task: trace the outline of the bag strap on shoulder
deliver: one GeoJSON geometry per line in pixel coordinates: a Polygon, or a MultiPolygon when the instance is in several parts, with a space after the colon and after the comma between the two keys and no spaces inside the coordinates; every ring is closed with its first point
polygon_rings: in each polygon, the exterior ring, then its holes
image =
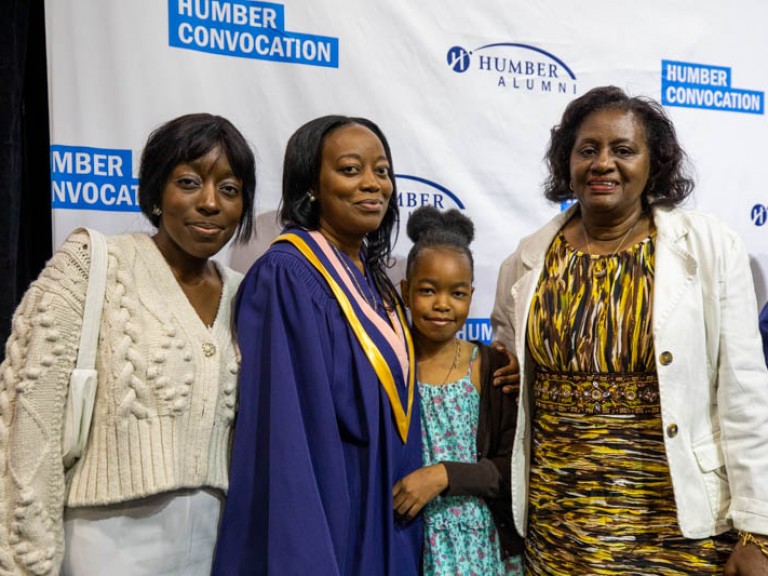
{"type": "Polygon", "coordinates": [[[90,234],[91,260],[87,291],[76,368],[81,369],[87,369],[95,367],[95,361],[98,335],[106,285],[107,265],[108,261],[106,241],[104,235],[95,230],[87,228],[81,228],[90,234]]]}

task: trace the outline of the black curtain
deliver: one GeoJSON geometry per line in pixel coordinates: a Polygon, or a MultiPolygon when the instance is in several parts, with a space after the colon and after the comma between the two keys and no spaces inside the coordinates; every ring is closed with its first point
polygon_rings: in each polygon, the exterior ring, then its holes
{"type": "Polygon", "coordinates": [[[43,0],[1,0],[0,5],[0,208],[0,326],[0,342],[5,343],[10,332],[12,313],[30,282],[37,276],[52,251],[48,100],[44,12],[43,0]]]}

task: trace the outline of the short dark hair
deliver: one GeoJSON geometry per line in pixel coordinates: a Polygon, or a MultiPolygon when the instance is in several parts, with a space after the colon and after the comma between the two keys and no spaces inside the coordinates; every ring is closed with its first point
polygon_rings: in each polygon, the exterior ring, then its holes
{"type": "Polygon", "coordinates": [[[224,152],[234,175],[242,181],[242,194],[243,210],[236,234],[237,241],[246,242],[250,239],[253,227],[253,214],[256,183],[256,166],[253,150],[244,137],[230,121],[222,117],[204,113],[198,113],[180,116],[161,125],[150,134],[142,152],[139,173],[139,205],[142,212],[155,227],[159,226],[160,216],[153,213],[153,209],[161,205],[162,196],[169,177],[177,165],[198,159],[219,145],[224,152]]]}
{"type": "Polygon", "coordinates": [[[644,127],[650,158],[649,178],[642,196],[643,205],[677,205],[684,201],[694,189],[694,183],[687,171],[687,156],[678,141],[674,125],[660,104],[653,99],[641,96],[630,97],[620,88],[613,86],[596,87],[569,103],[564,111],[560,124],[552,128],[549,148],[546,155],[549,172],[545,185],[545,197],[552,201],[557,202],[576,198],[570,187],[570,157],[579,129],[586,118],[594,112],[609,109],[630,111],[644,127]]]}
{"type": "Polygon", "coordinates": [[[373,122],[365,118],[336,115],[328,115],[310,121],[298,128],[290,138],[286,146],[283,168],[282,196],[279,214],[281,223],[285,226],[297,226],[312,230],[319,229],[319,202],[310,202],[308,192],[318,187],[324,142],[329,134],[342,127],[352,125],[361,125],[372,131],[382,143],[390,168],[392,192],[385,215],[378,229],[367,234],[364,243],[365,263],[370,269],[377,287],[387,303],[392,305],[391,284],[387,278],[386,269],[392,265],[391,258],[393,241],[392,232],[397,230],[399,215],[394,167],[389,143],[380,128],[373,122]]]}
{"type": "Polygon", "coordinates": [[[467,256],[474,278],[474,262],[472,253],[469,246],[474,238],[474,226],[470,218],[454,208],[443,213],[433,206],[424,206],[415,210],[410,216],[407,223],[407,234],[414,244],[408,254],[406,266],[406,279],[410,280],[415,262],[423,250],[429,248],[447,247],[467,256]]]}

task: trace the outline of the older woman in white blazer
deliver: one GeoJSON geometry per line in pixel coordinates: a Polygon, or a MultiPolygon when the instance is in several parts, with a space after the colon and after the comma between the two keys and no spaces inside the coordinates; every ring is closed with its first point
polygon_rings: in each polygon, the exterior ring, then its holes
{"type": "Polygon", "coordinates": [[[521,385],[518,426],[512,461],[512,494],[516,529],[526,537],[526,569],[529,574],[571,573],[723,574],[768,575],[768,380],[757,323],[757,307],[747,253],[738,236],[713,217],[679,208],[694,186],[684,171],[685,155],[661,106],[647,98],[629,97],[615,86],[594,89],[571,103],[553,133],[547,158],[551,170],[545,195],[552,200],[576,199],[576,203],[523,241],[501,267],[492,319],[496,338],[516,353],[520,363],[521,385]]]}

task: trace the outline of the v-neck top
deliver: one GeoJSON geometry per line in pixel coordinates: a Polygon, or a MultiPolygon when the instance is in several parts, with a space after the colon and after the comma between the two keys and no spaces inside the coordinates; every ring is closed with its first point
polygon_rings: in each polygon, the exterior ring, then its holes
{"type": "Polygon", "coordinates": [[[147,234],[131,234],[108,238],[109,261],[107,286],[97,361],[99,378],[93,423],[86,453],[71,471],[67,505],[72,506],[92,506],[129,500],[180,488],[211,487],[226,491],[229,441],[234,414],[239,361],[231,329],[231,307],[242,275],[216,262],[223,286],[217,315],[212,327],[207,327],[189,301],[153,240],[147,234]]]}

